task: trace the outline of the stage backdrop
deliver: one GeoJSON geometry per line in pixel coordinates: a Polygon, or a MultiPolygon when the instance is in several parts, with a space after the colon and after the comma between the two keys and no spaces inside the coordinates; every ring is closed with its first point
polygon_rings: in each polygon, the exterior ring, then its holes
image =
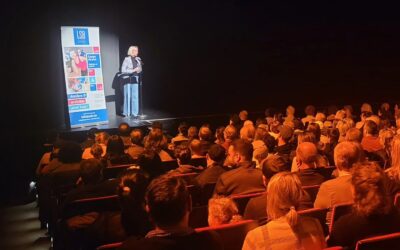
{"type": "Polygon", "coordinates": [[[63,26],[61,29],[61,36],[65,79],[68,109],[71,128],[91,125],[104,124],[108,122],[108,118],[107,113],[104,90],[104,84],[101,64],[99,31],[99,27],[69,27],[63,26]]]}

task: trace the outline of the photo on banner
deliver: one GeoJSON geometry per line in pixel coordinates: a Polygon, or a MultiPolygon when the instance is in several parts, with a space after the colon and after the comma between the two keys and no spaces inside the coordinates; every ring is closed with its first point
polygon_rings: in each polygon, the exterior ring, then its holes
{"type": "Polygon", "coordinates": [[[66,86],[67,102],[71,128],[103,124],[108,123],[108,120],[103,82],[99,33],[99,27],[72,27],[62,26],[61,31],[62,51],[63,55],[65,82],[66,86]]]}

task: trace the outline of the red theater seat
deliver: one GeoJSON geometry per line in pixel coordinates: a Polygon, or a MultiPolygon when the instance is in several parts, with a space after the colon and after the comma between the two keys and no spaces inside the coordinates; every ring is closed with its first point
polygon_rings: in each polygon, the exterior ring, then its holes
{"type": "Polygon", "coordinates": [[[356,250],[372,250],[399,249],[400,245],[400,232],[389,234],[377,236],[364,239],[358,241],[356,246],[356,250]]]}
{"type": "Polygon", "coordinates": [[[326,237],[329,233],[329,231],[328,227],[326,223],[326,217],[328,210],[328,208],[313,208],[305,210],[304,210],[297,212],[302,216],[306,216],[314,218],[318,220],[319,221],[324,232],[324,234],[326,237]]]}
{"type": "Polygon", "coordinates": [[[343,203],[345,204],[340,204],[333,207],[332,209],[331,218],[331,222],[329,226],[329,232],[333,232],[332,231],[334,224],[341,216],[351,213],[353,204],[351,203],[343,203]]]}
{"type": "Polygon", "coordinates": [[[256,197],[263,195],[266,192],[256,192],[258,193],[243,194],[231,195],[230,197],[237,205],[239,212],[239,214],[243,215],[248,202],[249,202],[250,199],[256,197]]]}
{"type": "Polygon", "coordinates": [[[118,242],[116,243],[108,244],[97,247],[96,250],[112,250],[117,249],[122,246],[122,242],[118,242]]]}
{"type": "Polygon", "coordinates": [[[223,245],[224,249],[229,250],[241,250],[245,238],[248,232],[254,228],[259,227],[257,221],[251,220],[245,220],[239,222],[233,223],[212,227],[196,228],[195,231],[199,233],[207,231],[213,231],[220,235],[223,245]]]}

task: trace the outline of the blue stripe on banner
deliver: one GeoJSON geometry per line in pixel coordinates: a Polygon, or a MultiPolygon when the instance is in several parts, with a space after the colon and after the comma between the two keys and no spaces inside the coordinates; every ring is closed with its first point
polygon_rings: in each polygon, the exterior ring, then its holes
{"type": "Polygon", "coordinates": [[[85,98],[87,97],[87,93],[79,93],[75,94],[68,94],[68,99],[85,98]]]}
{"type": "Polygon", "coordinates": [[[107,109],[103,109],[99,110],[95,110],[78,112],[74,112],[69,114],[70,118],[70,123],[71,127],[77,126],[77,125],[93,123],[108,122],[108,120],[107,109]]]}

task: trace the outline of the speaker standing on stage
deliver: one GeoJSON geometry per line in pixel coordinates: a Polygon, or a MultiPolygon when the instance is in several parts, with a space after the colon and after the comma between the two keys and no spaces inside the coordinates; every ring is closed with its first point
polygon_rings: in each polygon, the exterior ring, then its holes
{"type": "Polygon", "coordinates": [[[137,46],[130,46],[128,50],[128,55],[124,60],[121,68],[121,72],[124,73],[132,74],[131,80],[129,83],[125,84],[123,89],[124,93],[123,115],[128,116],[126,117],[133,116],[137,116],[139,111],[139,92],[138,87],[140,74],[142,71],[142,63],[140,58],[138,55],[139,50],[137,46]]]}

